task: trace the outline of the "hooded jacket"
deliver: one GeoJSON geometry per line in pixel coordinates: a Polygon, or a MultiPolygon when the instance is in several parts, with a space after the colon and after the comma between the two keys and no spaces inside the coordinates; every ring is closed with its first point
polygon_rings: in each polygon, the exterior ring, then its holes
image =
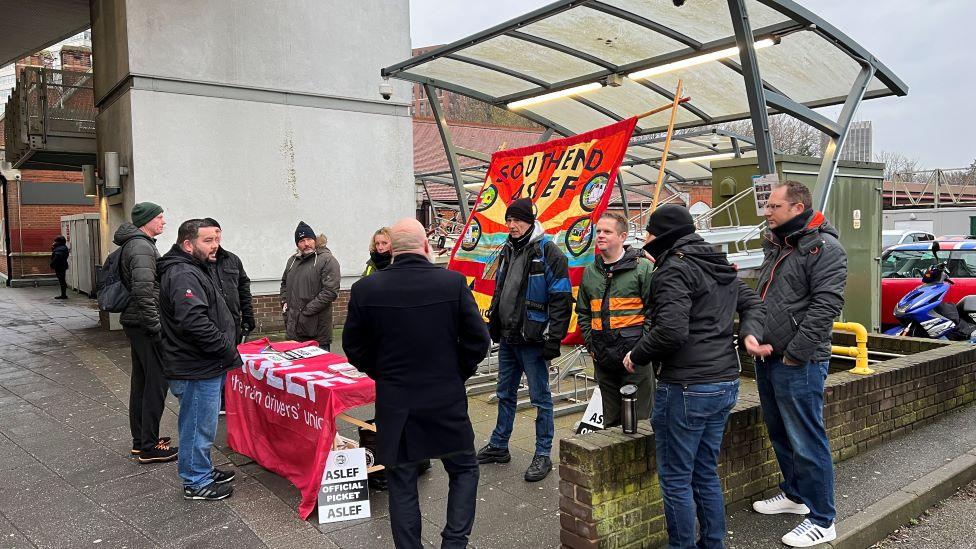
{"type": "Polygon", "coordinates": [[[52,247],[52,251],[50,263],[50,267],[55,271],[67,271],[69,267],[68,260],[70,251],[63,240],[57,240],[52,247]]]}
{"type": "Polygon", "coordinates": [[[250,280],[245,271],[241,260],[237,255],[220,247],[218,249],[215,267],[218,276],[219,288],[223,294],[227,305],[234,320],[237,337],[234,342],[239,341],[239,337],[242,332],[241,327],[244,322],[254,326],[254,317],[250,284],[250,280]]]}
{"type": "Polygon", "coordinates": [[[733,329],[733,317],[737,311],[740,317],[740,336],[751,335],[762,341],[762,323],[765,313],[762,303],[754,291],[738,278],[735,267],[729,264],[724,253],[716,251],[697,234],[690,234],[677,240],[672,248],[658,257],[652,280],[651,328],[632,350],[631,360],[639,365],[654,361],[657,378],[662,382],[686,385],[738,380],[740,370],[733,329]]]}
{"type": "Polygon", "coordinates": [[[512,344],[541,343],[548,341],[561,341],[567,334],[573,303],[572,290],[568,276],[568,261],[560,248],[546,236],[541,224],[537,221],[528,242],[517,251],[509,238],[500,252],[495,288],[488,314],[490,334],[493,340],[512,344]]]}
{"type": "Polygon", "coordinates": [[[316,340],[321,346],[331,344],[333,333],[333,304],[338,296],[341,276],[338,262],[326,246],[327,240],[324,235],[318,235],[316,251],[303,258],[299,251],[289,258],[282,276],[280,294],[281,304],[287,304],[285,318],[286,336],[290,339],[298,341],[316,340]]]}
{"type": "Polygon", "coordinates": [[[765,335],[764,342],[773,345],[774,355],[787,357],[796,364],[829,360],[833,321],[843,310],[847,271],[847,254],[837,239],[838,233],[826,220],[820,211],[813,213],[809,222],[802,228],[788,235],[782,240],[770,231],[764,242],[765,259],[761,268],[757,290],[766,306],[765,335]]]}
{"type": "Polygon", "coordinates": [[[221,375],[229,369],[242,364],[234,339],[236,333],[233,318],[219,289],[209,266],[184,251],[175,245],[158,261],[160,280],[160,311],[162,322],[162,341],[161,348],[163,372],[167,379],[183,379],[188,380],[209,379],[221,375]]]}
{"type": "Polygon", "coordinates": [[[587,348],[597,363],[621,367],[622,359],[650,327],[651,283],[652,263],[644,257],[640,248],[626,247],[623,257],[608,268],[600,254],[584,271],[580,286],[575,309],[578,315],[578,323],[587,348]]]}
{"type": "Polygon", "coordinates": [[[130,290],[130,300],[126,308],[120,315],[120,323],[126,327],[143,329],[149,335],[160,334],[160,321],[158,305],[159,291],[156,268],[159,255],[154,240],[130,222],[123,222],[116,231],[113,242],[123,248],[120,257],[120,271],[122,283],[130,290]]]}

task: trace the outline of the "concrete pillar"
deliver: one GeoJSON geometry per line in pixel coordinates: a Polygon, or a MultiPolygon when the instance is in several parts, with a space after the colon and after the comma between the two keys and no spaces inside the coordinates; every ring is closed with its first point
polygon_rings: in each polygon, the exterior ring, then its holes
{"type": "Polygon", "coordinates": [[[344,288],[364,270],[370,236],[377,228],[414,213],[412,128],[409,114],[410,86],[395,82],[393,99],[384,101],[378,93],[380,69],[410,56],[408,1],[352,2],[341,0],[190,0],[172,3],[152,0],[92,0],[91,5],[99,161],[101,171],[105,151],[117,152],[130,175],[122,178],[122,194],[101,198],[103,257],[116,247],[106,245],[135,202],[152,201],[164,207],[168,227],[158,242],[162,254],[174,243],[179,222],[194,217],[215,217],[223,226],[225,247],[241,256],[256,295],[277,293],[286,258],[294,249],[293,231],[301,219],[326,236],[342,267],[344,288]]]}

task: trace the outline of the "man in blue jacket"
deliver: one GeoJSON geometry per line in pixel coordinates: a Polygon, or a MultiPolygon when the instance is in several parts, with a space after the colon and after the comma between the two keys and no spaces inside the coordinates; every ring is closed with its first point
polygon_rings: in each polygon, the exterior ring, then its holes
{"type": "Polygon", "coordinates": [[[229,483],[235,476],[232,471],[222,471],[213,467],[211,453],[217,426],[221,389],[226,371],[242,364],[235,342],[236,325],[214,278],[216,273],[209,265],[215,262],[219,245],[218,230],[212,223],[199,219],[191,219],[180,225],[176,244],[157,262],[160,279],[160,315],[162,330],[163,371],[172,392],[180,400],[178,470],[183,481],[184,499],[220,500],[230,496],[233,490],[229,483]]]}
{"type": "Polygon", "coordinates": [[[536,221],[531,198],[520,198],[510,203],[505,214],[510,234],[500,253],[495,289],[489,311],[489,330],[493,340],[500,343],[497,389],[498,411],[496,426],[488,443],[478,453],[478,463],[508,463],[511,458],[508,447],[516,413],[517,393],[523,372],[528,382],[531,403],[536,409],[536,447],[534,457],[524,476],[526,481],[533,482],[543,480],[552,469],[550,454],[554,432],[553,407],[549,385],[548,361],[560,356],[560,342],[567,333],[573,301],[566,257],[556,244],[546,235],[540,223],[536,221]]]}

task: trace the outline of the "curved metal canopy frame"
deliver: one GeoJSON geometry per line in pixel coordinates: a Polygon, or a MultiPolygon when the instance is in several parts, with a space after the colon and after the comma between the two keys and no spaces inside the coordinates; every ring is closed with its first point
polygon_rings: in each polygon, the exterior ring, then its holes
{"type": "MultiPolygon", "coordinates": [[[[693,118],[676,124],[676,129],[693,128],[735,120],[751,118],[755,135],[755,147],[761,173],[775,173],[774,152],[769,136],[768,113],[786,113],[815,127],[829,137],[815,191],[817,206],[822,208],[827,201],[842,146],[857,107],[863,99],[908,94],[908,86],[873,55],[837,28],[792,0],[726,0],[733,34],[704,41],[627,9],[627,2],[619,0],[559,0],[549,5],[483,31],[383,69],[381,75],[421,83],[430,97],[437,88],[460,94],[503,108],[510,102],[595,82],[609,83],[614,79],[644,69],[684,60],[738,46],[739,61],[724,57],[716,62],[742,76],[749,112],[710,112],[693,102],[682,104],[682,110],[693,118]],[[774,86],[777,74],[762,76],[754,45],[757,40],[769,38],[777,42],[794,33],[811,33],[861,66],[860,71],[846,95],[819,93],[800,102],[774,86]],[[645,58],[620,64],[584,51],[576,45],[529,32],[531,25],[581,8],[585,8],[666,39],[679,47],[664,53],[647,54],[645,58]],[[504,37],[573,59],[596,70],[555,81],[548,81],[513,67],[511,62],[505,66],[469,55],[465,50],[498,37],[504,37]],[[488,71],[528,86],[516,92],[500,94],[451,81],[453,74],[430,77],[412,71],[441,58],[473,70],[488,71]],[[753,29],[746,8],[747,3],[758,11],[773,10],[782,20],[753,29]],[[812,109],[832,105],[843,105],[839,118],[835,121],[812,109]],[[883,84],[880,88],[870,86],[875,80],[883,84]]],[[[446,121],[437,101],[431,101],[459,196],[463,196],[461,171],[446,121]]],[[[585,96],[572,96],[572,102],[599,115],[601,119],[618,120],[635,113],[616,112],[612,106],[585,96]]],[[[530,110],[516,110],[518,114],[558,134],[568,136],[576,134],[553,115],[546,116],[530,110]]],[[[708,10],[711,18],[722,0],[710,0],[673,8],[663,1],[653,5],[656,10],[708,10]]],[[[671,92],[653,81],[637,80],[641,86],[665,99],[672,99],[671,92]]],[[[660,127],[639,129],[637,135],[662,131],[660,127]]],[[[467,203],[460,199],[463,215],[467,216],[467,203]]],[[[795,74],[804,71],[805,67],[795,66],[795,74]]]]}

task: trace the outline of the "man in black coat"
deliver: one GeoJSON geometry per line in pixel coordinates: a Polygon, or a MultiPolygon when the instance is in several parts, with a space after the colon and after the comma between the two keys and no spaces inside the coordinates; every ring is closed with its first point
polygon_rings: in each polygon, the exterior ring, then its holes
{"type": "Polygon", "coordinates": [[[222,229],[219,223],[213,218],[203,219],[217,228],[217,234],[218,248],[215,265],[218,283],[235,323],[235,342],[239,343],[244,335],[252,332],[256,326],[254,317],[252,299],[250,288],[250,280],[239,257],[222,246],[222,229]]]}
{"type": "Polygon", "coordinates": [[[55,237],[52,247],[50,266],[55,272],[60,286],[60,295],[55,297],[55,299],[67,299],[66,288],[67,290],[66,277],[66,273],[68,266],[69,249],[66,245],[66,237],[59,235],[55,237]]]}
{"type": "Polygon", "coordinates": [[[183,482],[184,499],[220,500],[230,496],[233,491],[229,483],[235,476],[233,472],[214,468],[211,459],[211,451],[217,427],[220,394],[226,371],[242,365],[234,339],[236,332],[233,318],[219,290],[211,264],[215,262],[218,245],[216,227],[201,219],[191,219],[180,225],[176,244],[159,260],[163,368],[172,392],[180,400],[179,423],[180,440],[178,470],[183,482]]]}
{"type": "Polygon", "coordinates": [[[430,249],[424,229],[415,219],[403,219],[392,228],[393,264],[353,284],[343,336],[343,348],[350,363],[376,380],[377,460],[387,467],[386,476],[389,484],[391,525],[396,548],[421,548],[421,520],[417,491],[418,461],[439,457],[449,476],[448,516],[442,535],[444,548],[465,547],[474,521],[479,470],[474,450],[474,435],[468,412],[464,383],[473,373],[490,348],[490,338],[476,303],[462,275],[433,265],[429,259],[430,249]]]}
{"type": "Polygon", "coordinates": [[[168,386],[162,372],[160,349],[161,326],[158,307],[159,287],[156,268],[159,255],[156,246],[156,238],[164,231],[165,223],[162,207],[152,202],[142,202],[134,205],[131,211],[132,222],[123,222],[114,234],[113,242],[121,248],[119,263],[121,280],[130,293],[130,300],[119,318],[125,334],[130,343],[131,364],[129,412],[130,428],[133,442],[131,452],[143,464],[176,460],[178,449],[169,446],[170,437],[159,437],[159,428],[168,386]]]}

